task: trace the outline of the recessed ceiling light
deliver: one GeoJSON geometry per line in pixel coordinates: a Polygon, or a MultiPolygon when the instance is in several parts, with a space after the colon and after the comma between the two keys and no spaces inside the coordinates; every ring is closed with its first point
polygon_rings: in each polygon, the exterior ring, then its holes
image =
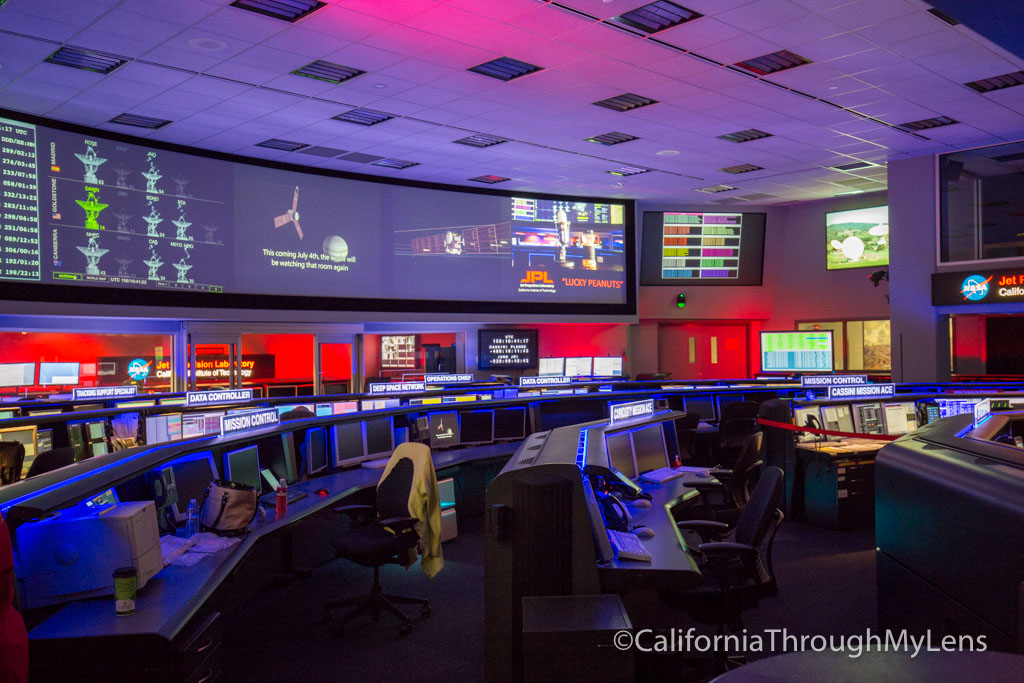
{"type": "Polygon", "coordinates": [[[620,112],[626,112],[641,107],[659,103],[652,99],[630,93],[625,94],[591,103],[592,104],[620,112]]]}
{"type": "Polygon", "coordinates": [[[606,172],[618,176],[631,176],[646,173],[650,171],[650,169],[640,167],[628,166],[623,166],[606,172]]]}
{"type": "Polygon", "coordinates": [[[678,155],[680,152],[677,150],[663,150],[656,152],[656,155],[663,157],[669,157],[678,155]]]}
{"type": "Polygon", "coordinates": [[[387,84],[383,83],[375,83],[374,87],[379,89],[383,89],[388,87],[387,84]]]}
{"type": "Polygon", "coordinates": [[[774,73],[810,63],[808,59],[787,50],[781,50],[776,52],[739,62],[734,65],[760,76],[774,73]]]}
{"type": "Polygon", "coordinates": [[[235,0],[230,6],[293,23],[324,7],[327,3],[315,0],[235,0]]]}
{"type": "Polygon", "coordinates": [[[507,57],[501,57],[468,69],[469,71],[504,81],[509,81],[542,70],[542,67],[507,57]]]}
{"type": "Polygon", "coordinates": [[[189,46],[196,49],[209,52],[216,52],[224,50],[228,47],[227,43],[221,40],[213,38],[204,37],[202,38],[193,38],[188,41],[189,46]]]}
{"type": "Polygon", "coordinates": [[[317,60],[291,72],[292,74],[336,84],[340,84],[351,79],[364,74],[362,70],[322,60],[317,60]]]}
{"type": "Polygon", "coordinates": [[[667,0],[657,0],[649,4],[642,6],[611,19],[611,21],[625,25],[648,35],[683,24],[703,16],[698,12],[683,7],[667,0]]]}
{"type": "Polygon", "coordinates": [[[749,130],[740,131],[728,134],[717,136],[718,138],[737,143],[747,142],[772,136],[773,135],[756,129],[747,129],[749,130]]]}

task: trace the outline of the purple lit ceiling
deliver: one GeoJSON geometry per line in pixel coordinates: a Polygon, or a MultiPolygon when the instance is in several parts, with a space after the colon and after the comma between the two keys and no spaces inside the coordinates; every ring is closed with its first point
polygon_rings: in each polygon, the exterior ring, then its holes
{"type": "Polygon", "coordinates": [[[494,188],[623,197],[662,202],[777,203],[885,188],[887,160],[1024,138],[1024,86],[981,94],[963,84],[1023,70],[1024,61],[962,25],[952,26],[927,11],[930,5],[914,0],[680,0],[674,4],[703,16],[651,34],[614,18],[648,4],[643,0],[336,0],[292,24],[231,6],[228,0],[0,0],[0,107],[196,147],[332,169],[480,187],[468,179],[489,175],[509,178],[494,188]],[[43,61],[63,45],[125,58],[126,63],[105,75],[43,61]],[[506,82],[468,70],[503,56],[543,69],[506,82]],[[734,65],[784,50],[811,62],[765,76],[734,65]],[[365,73],[338,84],[291,74],[318,59],[365,73]],[[628,92],[658,102],[621,113],[592,103],[628,92]],[[356,107],[394,117],[370,127],[333,119],[356,107]],[[153,131],[108,122],[124,112],[172,122],[153,131]],[[286,151],[255,146],[269,138],[329,149],[286,151]],[[479,133],[508,140],[483,149],[453,142],[479,133]],[[771,135],[739,144],[718,137],[752,129],[771,135]],[[954,124],[915,130],[901,125],[941,116],[954,124]],[[637,139],[607,146],[586,139],[618,132],[637,139]],[[405,169],[364,162],[382,158],[416,163],[405,169]],[[608,172],[625,166],[648,172],[619,176],[608,172]],[[860,162],[868,165],[848,172],[832,168],[860,162]],[[720,170],[738,166],[759,168],[738,174],[720,170]],[[699,190],[717,186],[735,187],[713,194],[699,190]]]}

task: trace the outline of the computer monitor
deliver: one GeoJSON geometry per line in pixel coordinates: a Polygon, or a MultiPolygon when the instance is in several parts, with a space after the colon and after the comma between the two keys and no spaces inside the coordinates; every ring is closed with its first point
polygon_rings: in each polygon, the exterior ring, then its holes
{"type": "Polygon", "coordinates": [[[456,446],[460,444],[460,437],[458,415],[456,411],[431,412],[428,416],[430,440],[430,445],[432,449],[456,446]]]}
{"type": "Polygon", "coordinates": [[[24,446],[26,458],[33,457],[37,454],[37,428],[34,426],[22,426],[3,429],[0,429],[0,441],[5,442],[10,442],[15,441],[19,442],[24,446]]]}
{"type": "Polygon", "coordinates": [[[211,434],[217,434],[220,430],[220,420],[224,413],[222,412],[214,412],[210,413],[194,413],[182,415],[182,438],[186,439],[199,437],[211,434]]]}
{"type": "Polygon", "coordinates": [[[617,377],[622,376],[623,370],[623,360],[621,356],[614,356],[610,357],[593,357],[593,376],[600,377],[617,377]]]}
{"type": "Polygon", "coordinates": [[[105,421],[98,421],[96,422],[92,422],[86,423],[86,427],[88,435],[88,439],[92,441],[106,438],[106,425],[105,421]]]}
{"type": "Polygon", "coordinates": [[[319,417],[322,416],[329,416],[333,414],[332,405],[329,403],[319,403],[315,405],[315,415],[319,417]]]}
{"type": "Polygon", "coordinates": [[[102,403],[91,403],[89,404],[76,404],[70,409],[74,412],[79,412],[92,411],[103,410],[107,407],[102,403]]]}
{"type": "Polygon", "coordinates": [[[892,435],[900,435],[905,434],[918,428],[916,407],[914,402],[899,402],[895,403],[887,403],[883,405],[883,410],[885,421],[886,433],[892,435]]]}
{"type": "Polygon", "coordinates": [[[8,387],[31,386],[35,384],[35,363],[4,363],[0,365],[0,387],[8,387]]]}
{"type": "Polygon", "coordinates": [[[459,413],[460,445],[467,445],[491,443],[494,439],[494,410],[475,410],[459,413]]]}
{"type": "Polygon", "coordinates": [[[79,381],[79,372],[80,364],[76,362],[62,362],[58,363],[46,362],[39,363],[39,385],[43,386],[54,385],[77,385],[79,381]]]}
{"type": "Polygon", "coordinates": [[[540,358],[538,364],[538,376],[560,376],[565,374],[565,358],[540,358]]]}
{"type": "Polygon", "coordinates": [[[64,412],[60,409],[47,409],[45,410],[29,410],[28,413],[29,416],[42,416],[58,414],[64,412]]]}
{"type": "Polygon", "coordinates": [[[53,431],[51,427],[50,429],[37,429],[36,442],[37,451],[41,453],[52,449],[52,435],[53,431]]]}
{"type": "Polygon", "coordinates": [[[340,467],[357,464],[365,458],[363,423],[357,421],[338,424],[331,427],[333,445],[334,467],[340,467]]]}
{"type": "Polygon", "coordinates": [[[634,457],[638,474],[666,467],[669,465],[662,427],[661,423],[631,431],[634,457]]]}
{"type": "Polygon", "coordinates": [[[138,400],[136,401],[125,401],[116,403],[116,408],[144,407],[150,407],[156,405],[156,400],[138,400]]]}
{"type": "Polygon", "coordinates": [[[821,412],[824,421],[823,428],[829,430],[847,432],[853,432],[854,428],[851,409],[849,405],[828,405],[822,406],[821,412]]]}
{"type": "Polygon", "coordinates": [[[685,412],[698,413],[702,421],[712,421],[716,419],[716,414],[713,397],[709,396],[701,396],[697,397],[685,397],[685,412]]]}
{"type": "Polygon", "coordinates": [[[297,387],[293,385],[289,385],[287,386],[269,386],[267,392],[267,397],[276,397],[297,396],[297,387]]]}
{"type": "Polygon", "coordinates": [[[565,375],[572,377],[592,376],[592,357],[567,357],[565,360],[565,375]]]}
{"type": "Polygon", "coordinates": [[[877,403],[869,403],[865,404],[853,404],[852,409],[854,421],[854,431],[859,433],[876,434],[880,434],[884,433],[885,429],[881,404],[877,403]]]}
{"type": "Polygon", "coordinates": [[[718,415],[724,415],[724,407],[728,404],[737,402],[741,402],[744,400],[744,396],[739,394],[725,394],[717,396],[718,406],[718,415]]]}
{"type": "Polygon", "coordinates": [[[303,464],[306,476],[315,474],[327,469],[329,464],[326,440],[326,430],[322,427],[306,429],[305,440],[303,446],[303,464]]]}
{"type": "Polygon", "coordinates": [[[254,445],[223,453],[224,474],[225,478],[233,482],[251,485],[258,493],[261,489],[261,480],[258,447],[254,445]]]}
{"type": "Polygon", "coordinates": [[[631,438],[629,432],[620,432],[606,436],[606,448],[609,460],[609,466],[622,473],[629,479],[635,479],[638,475],[632,453],[631,438]]]}
{"type": "Polygon", "coordinates": [[[314,404],[283,404],[275,406],[280,417],[291,411],[305,409],[310,417],[316,415],[314,404]]]}
{"type": "Polygon", "coordinates": [[[394,436],[393,421],[391,417],[365,420],[366,457],[378,457],[389,456],[394,449],[394,436]]]}
{"type": "Polygon", "coordinates": [[[18,410],[0,410],[0,419],[8,419],[16,417],[18,414],[18,410]]]}
{"type": "Polygon", "coordinates": [[[335,415],[346,414],[356,412],[359,410],[359,405],[357,401],[343,401],[339,402],[332,403],[332,413],[335,415]]]}
{"type": "Polygon", "coordinates": [[[187,521],[187,510],[190,500],[194,498],[201,507],[203,503],[205,494],[211,481],[218,478],[212,451],[203,451],[185,455],[171,463],[174,474],[178,497],[178,500],[173,509],[175,521],[179,523],[187,521]]]}
{"type": "Polygon", "coordinates": [[[109,450],[108,444],[104,441],[98,441],[91,444],[92,455],[94,456],[107,454],[109,450]]]}
{"type": "Polygon", "coordinates": [[[158,405],[185,405],[186,401],[186,397],[170,397],[166,398],[158,399],[158,405]]]}
{"type": "Polygon", "coordinates": [[[525,438],[525,431],[526,409],[522,407],[495,409],[494,434],[495,440],[517,440],[525,438]]]}

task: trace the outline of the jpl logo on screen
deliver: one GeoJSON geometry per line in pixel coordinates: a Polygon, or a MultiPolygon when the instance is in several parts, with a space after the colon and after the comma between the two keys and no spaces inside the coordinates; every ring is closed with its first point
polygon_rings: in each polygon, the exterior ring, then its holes
{"type": "Polygon", "coordinates": [[[525,272],[525,277],[521,280],[521,284],[531,284],[535,283],[550,284],[554,284],[552,280],[549,277],[547,271],[537,271],[531,270],[525,272]]]}
{"type": "Polygon", "coordinates": [[[989,292],[989,286],[992,276],[986,279],[980,275],[971,275],[963,280],[961,287],[961,292],[965,300],[976,301],[984,299],[989,292]]]}

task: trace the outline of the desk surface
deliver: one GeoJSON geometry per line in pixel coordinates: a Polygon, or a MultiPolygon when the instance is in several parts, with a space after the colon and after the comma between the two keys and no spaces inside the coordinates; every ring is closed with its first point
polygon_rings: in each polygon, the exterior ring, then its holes
{"type": "Polygon", "coordinates": [[[598,566],[603,590],[615,591],[645,587],[659,587],[683,589],[700,584],[703,580],[701,573],[678,529],[672,514],[672,508],[696,499],[700,493],[688,485],[695,483],[708,484],[717,480],[687,474],[659,485],[641,482],[641,488],[652,496],[650,507],[643,508],[631,503],[627,503],[632,519],[631,526],[646,526],[655,532],[655,536],[647,538],[638,537],[652,558],[651,562],[613,559],[604,566],[598,566]]]}
{"type": "Polygon", "coordinates": [[[872,456],[889,442],[867,439],[852,438],[840,441],[808,442],[801,442],[796,445],[798,450],[824,453],[833,456],[848,456],[862,454],[872,456]]]}
{"type": "MultiPolygon", "coordinates": [[[[382,469],[353,468],[289,485],[289,490],[306,493],[306,497],[289,504],[287,515],[281,520],[274,519],[274,508],[268,508],[266,518],[261,520],[259,515],[241,542],[191,566],[169,565],[151,579],[138,595],[135,614],[127,617],[116,617],[112,596],[70,602],[28,632],[31,640],[122,636],[174,638],[237,565],[241,562],[259,539],[284,529],[311,515],[338,504],[346,497],[360,490],[376,486],[382,474],[382,469]],[[317,495],[315,491],[322,488],[328,491],[326,496],[317,495]]],[[[520,442],[507,442],[478,447],[433,453],[435,469],[511,455],[520,442]]]]}

